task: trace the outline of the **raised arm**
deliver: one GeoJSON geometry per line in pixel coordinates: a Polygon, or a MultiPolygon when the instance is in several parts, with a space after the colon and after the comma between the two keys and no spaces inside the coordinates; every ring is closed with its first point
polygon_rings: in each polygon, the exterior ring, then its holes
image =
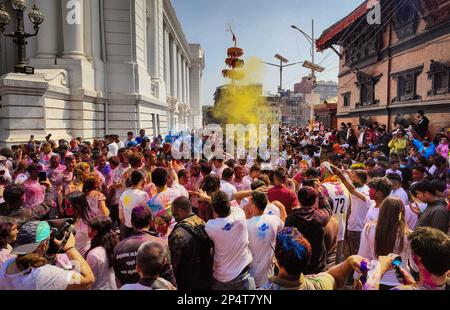
{"type": "MultiPolygon", "coordinates": [[[[66,290],[85,290],[90,288],[95,282],[95,278],[91,268],[84,258],[78,251],[75,247],[75,236],[71,233],[69,238],[66,244],[63,248],[64,253],[66,254],[71,261],[76,261],[78,270],[73,273],[72,277],[69,281],[69,285],[67,286],[66,290]]],[[[61,241],[55,240],[56,246],[61,246],[61,241]]]]}
{"type": "Polygon", "coordinates": [[[281,202],[277,201],[272,201],[272,204],[276,206],[280,211],[280,217],[282,222],[285,223],[286,217],[287,217],[287,213],[285,207],[281,202]]]}
{"type": "Polygon", "coordinates": [[[333,166],[332,167],[332,168],[334,172],[341,180],[344,185],[351,194],[364,201],[366,201],[370,198],[363,194],[355,190],[357,189],[349,182],[348,181],[343,174],[343,172],[339,169],[333,166]]]}
{"type": "Polygon", "coordinates": [[[417,139],[413,139],[412,141],[415,147],[420,150],[421,149],[424,147],[422,142],[417,139]]]}

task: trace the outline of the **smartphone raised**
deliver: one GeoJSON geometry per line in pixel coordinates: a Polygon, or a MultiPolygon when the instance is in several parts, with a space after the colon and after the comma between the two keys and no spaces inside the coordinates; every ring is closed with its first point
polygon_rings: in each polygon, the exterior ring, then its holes
{"type": "Polygon", "coordinates": [[[39,182],[43,182],[47,181],[47,176],[45,171],[42,171],[38,173],[39,182]]]}

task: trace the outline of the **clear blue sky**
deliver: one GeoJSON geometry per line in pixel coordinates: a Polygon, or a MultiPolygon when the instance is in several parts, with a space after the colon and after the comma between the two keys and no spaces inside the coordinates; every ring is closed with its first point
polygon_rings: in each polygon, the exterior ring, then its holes
{"type": "MultiPolygon", "coordinates": [[[[203,105],[213,105],[213,94],[216,87],[225,84],[226,80],[222,78],[221,72],[225,67],[224,62],[227,48],[232,46],[231,35],[227,30],[230,23],[238,39],[238,46],[245,50],[244,58],[254,56],[268,62],[277,62],[273,56],[277,53],[281,54],[291,62],[310,60],[310,43],[297,31],[289,26],[294,24],[307,33],[311,34],[311,18],[315,19],[315,37],[318,38],[324,30],[346,15],[363,2],[362,0],[192,0],[171,0],[188,41],[192,43],[200,43],[205,51],[206,66],[203,81],[203,105]]],[[[328,50],[323,53],[316,53],[316,62],[326,67],[326,71],[317,76],[320,79],[337,81],[338,69],[338,55],[328,50]]],[[[298,64],[285,69],[283,76],[283,88],[292,90],[294,85],[309,71],[298,64]]],[[[265,91],[276,93],[279,82],[279,72],[276,67],[266,66],[263,82],[265,91]]]]}

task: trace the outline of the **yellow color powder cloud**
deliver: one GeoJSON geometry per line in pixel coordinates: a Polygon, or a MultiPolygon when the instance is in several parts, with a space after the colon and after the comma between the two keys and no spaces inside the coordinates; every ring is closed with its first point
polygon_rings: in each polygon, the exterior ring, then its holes
{"type": "Polygon", "coordinates": [[[262,95],[262,83],[264,72],[264,67],[260,60],[254,57],[250,57],[246,62],[244,67],[230,72],[229,76],[231,81],[222,89],[219,100],[216,105],[214,111],[213,116],[227,124],[258,124],[265,122],[258,117],[258,110],[260,111],[267,107],[266,99],[262,95]]]}

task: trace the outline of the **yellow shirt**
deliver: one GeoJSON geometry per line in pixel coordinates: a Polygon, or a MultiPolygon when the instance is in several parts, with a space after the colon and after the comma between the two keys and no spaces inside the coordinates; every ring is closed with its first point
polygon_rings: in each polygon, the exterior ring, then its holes
{"type": "Polygon", "coordinates": [[[392,153],[396,153],[397,155],[404,154],[406,150],[407,146],[407,140],[406,138],[402,138],[398,139],[399,138],[394,138],[389,142],[388,146],[391,150],[390,151],[391,155],[392,153]]]}

